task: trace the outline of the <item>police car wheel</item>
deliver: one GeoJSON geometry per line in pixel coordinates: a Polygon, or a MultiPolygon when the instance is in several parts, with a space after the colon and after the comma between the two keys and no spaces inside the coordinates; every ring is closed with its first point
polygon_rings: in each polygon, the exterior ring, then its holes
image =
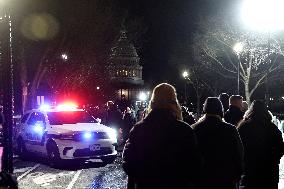
{"type": "Polygon", "coordinates": [[[114,162],[116,158],[114,155],[114,157],[112,156],[110,157],[106,157],[102,158],[103,163],[108,164],[110,164],[114,162]]]}
{"type": "Polygon", "coordinates": [[[18,141],[17,148],[18,146],[17,151],[20,158],[20,159],[24,159],[22,160],[26,159],[27,155],[27,152],[25,144],[22,138],[19,138],[18,141]]]}
{"type": "Polygon", "coordinates": [[[51,167],[58,167],[60,165],[61,161],[61,160],[58,148],[56,144],[54,143],[56,142],[50,142],[47,146],[47,151],[49,163],[51,167]]]}

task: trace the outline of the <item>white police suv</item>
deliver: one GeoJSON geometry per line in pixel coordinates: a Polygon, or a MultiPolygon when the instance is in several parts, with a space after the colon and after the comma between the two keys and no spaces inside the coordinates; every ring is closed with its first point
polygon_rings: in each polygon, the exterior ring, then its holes
{"type": "Polygon", "coordinates": [[[77,109],[73,104],[63,104],[51,109],[47,105],[39,109],[29,111],[24,114],[20,124],[16,131],[17,149],[20,157],[25,158],[30,153],[34,153],[47,156],[52,166],[58,165],[62,160],[71,159],[79,159],[83,160],[90,159],[100,159],[106,163],[111,163],[115,160],[117,153],[115,146],[117,145],[116,131],[113,129],[101,124],[83,109],[77,109]]]}

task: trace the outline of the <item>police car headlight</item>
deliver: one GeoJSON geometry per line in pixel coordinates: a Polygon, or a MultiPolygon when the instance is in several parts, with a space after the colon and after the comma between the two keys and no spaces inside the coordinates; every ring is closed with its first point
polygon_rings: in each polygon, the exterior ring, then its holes
{"type": "Polygon", "coordinates": [[[107,133],[110,139],[113,140],[117,140],[117,134],[116,130],[115,130],[111,128],[110,128],[107,133]]]}
{"type": "Polygon", "coordinates": [[[35,133],[42,134],[44,129],[42,125],[38,124],[36,124],[35,126],[34,124],[33,130],[35,133]]]}
{"type": "Polygon", "coordinates": [[[92,138],[93,137],[92,133],[88,132],[86,132],[83,134],[83,138],[88,140],[92,138]]]}

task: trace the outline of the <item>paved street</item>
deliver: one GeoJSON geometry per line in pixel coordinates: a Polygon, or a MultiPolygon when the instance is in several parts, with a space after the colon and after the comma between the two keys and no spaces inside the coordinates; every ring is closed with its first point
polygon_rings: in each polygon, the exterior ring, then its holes
{"type": "MultiPolygon", "coordinates": [[[[15,160],[15,176],[18,178],[19,186],[22,189],[38,188],[43,189],[97,189],[122,189],[126,188],[127,177],[124,173],[121,166],[121,157],[118,157],[116,161],[113,164],[105,165],[99,162],[95,163],[87,163],[84,165],[77,165],[69,166],[65,168],[61,169],[55,169],[51,168],[43,162],[46,160],[39,158],[34,162],[27,161],[15,160]]],[[[284,159],[282,157],[280,167],[280,174],[279,189],[284,189],[284,159]]]]}
{"type": "Polygon", "coordinates": [[[15,176],[17,176],[19,184],[19,188],[24,189],[36,188],[45,189],[80,189],[84,188],[89,189],[119,189],[126,188],[127,177],[124,173],[121,167],[121,159],[120,157],[112,164],[106,165],[106,166],[102,163],[94,162],[87,163],[84,165],[77,165],[69,166],[65,168],[61,169],[54,169],[50,167],[43,162],[47,160],[39,158],[34,162],[15,160],[15,176]]]}

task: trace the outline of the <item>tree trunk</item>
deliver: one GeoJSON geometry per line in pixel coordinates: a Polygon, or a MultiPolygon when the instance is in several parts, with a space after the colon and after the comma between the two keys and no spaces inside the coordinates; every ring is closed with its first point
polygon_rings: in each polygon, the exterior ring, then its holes
{"type": "Polygon", "coordinates": [[[250,93],[249,86],[249,82],[245,82],[245,93],[246,101],[248,104],[249,107],[251,103],[250,98],[251,98],[250,93]]]}

